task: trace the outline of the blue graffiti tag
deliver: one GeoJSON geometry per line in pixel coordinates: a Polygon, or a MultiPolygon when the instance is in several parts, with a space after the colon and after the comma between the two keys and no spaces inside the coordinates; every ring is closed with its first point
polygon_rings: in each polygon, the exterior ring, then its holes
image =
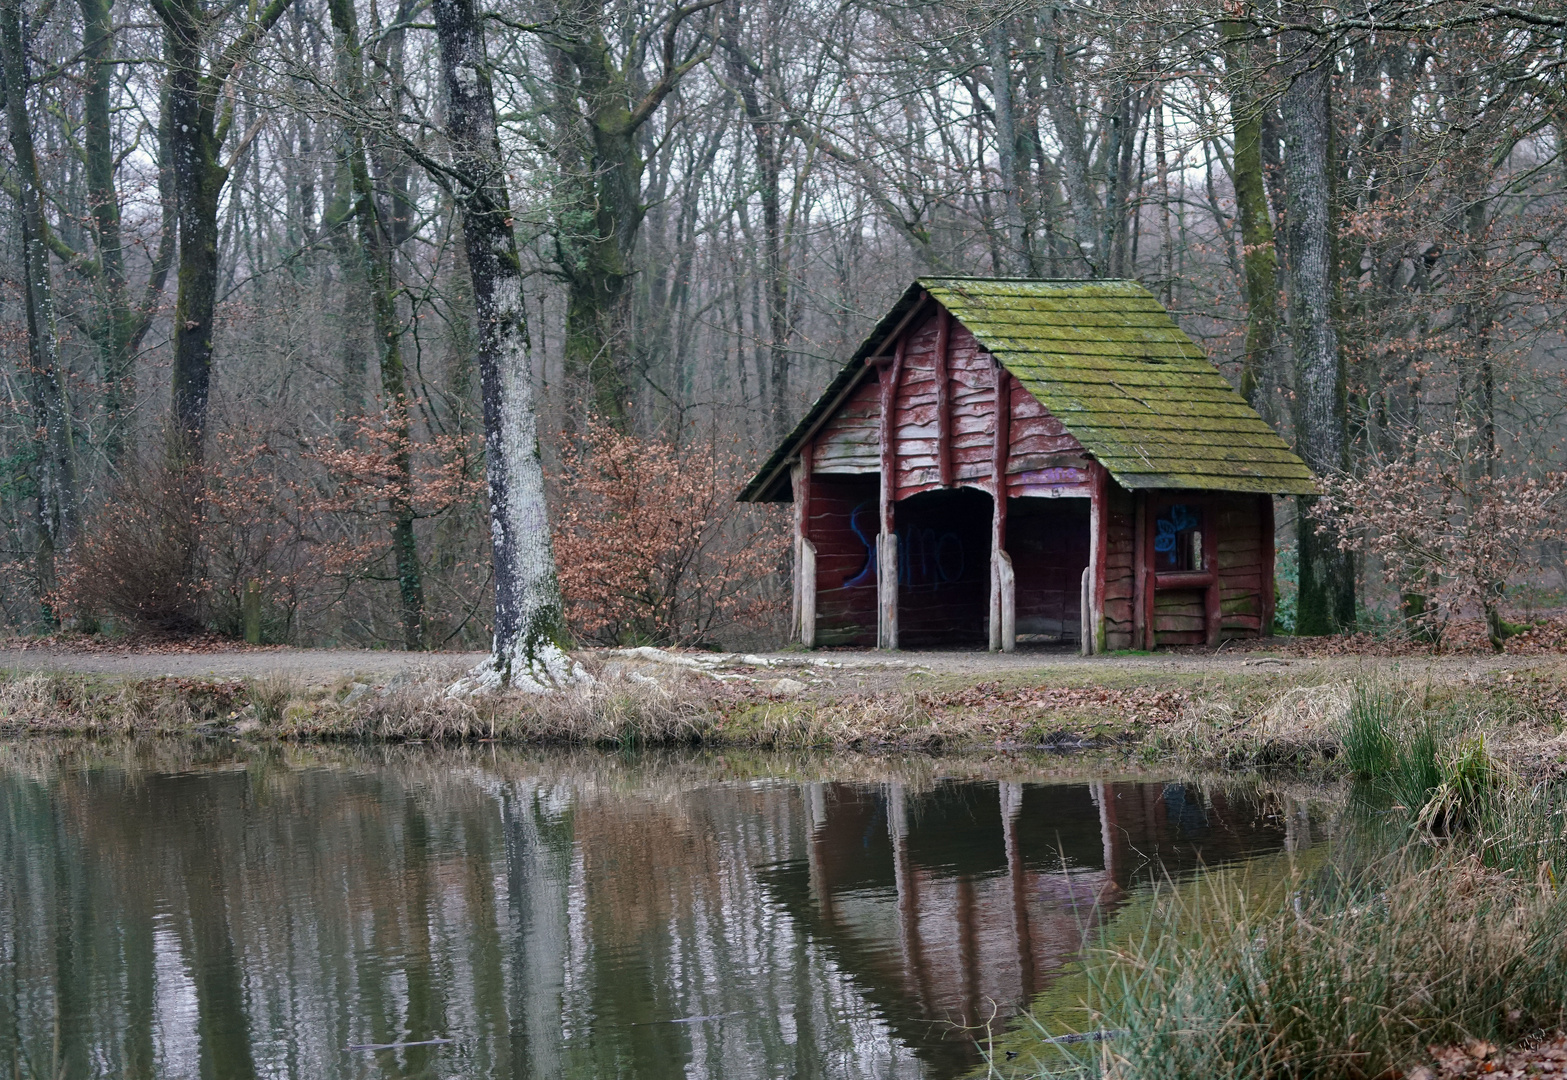
{"type": "Polygon", "coordinates": [[[899,579],[902,586],[931,585],[935,587],[961,579],[966,568],[966,561],[961,537],[955,531],[938,535],[933,529],[912,528],[899,535],[899,579]]]}
{"type": "Polygon", "coordinates": [[[1185,504],[1176,504],[1167,511],[1167,516],[1155,520],[1156,532],[1154,547],[1155,552],[1168,554],[1172,563],[1176,558],[1175,554],[1178,533],[1198,528],[1200,523],[1185,504]]]}
{"type": "MultiPolygon", "coordinates": [[[[966,569],[966,557],[961,537],[956,532],[937,533],[932,529],[907,528],[898,534],[899,583],[906,586],[923,585],[935,586],[961,580],[966,569]]],[[[849,528],[864,547],[865,560],[860,570],[843,580],[842,587],[847,588],[875,583],[877,566],[875,539],[863,529],[861,514],[875,512],[876,507],[868,501],[855,506],[850,515],[849,528]]]]}
{"type": "Polygon", "coordinates": [[[866,560],[862,569],[854,575],[844,580],[842,587],[847,588],[875,581],[876,563],[875,543],[862,532],[859,522],[861,512],[868,510],[872,504],[868,501],[858,505],[852,510],[849,523],[851,530],[864,546],[866,551],[866,560]]]}

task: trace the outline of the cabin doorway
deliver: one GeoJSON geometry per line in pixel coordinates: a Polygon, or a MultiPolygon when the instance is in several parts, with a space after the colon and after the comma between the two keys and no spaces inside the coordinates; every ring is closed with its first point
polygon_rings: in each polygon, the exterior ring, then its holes
{"type": "Polygon", "coordinates": [[[897,502],[894,507],[898,549],[898,618],[900,647],[927,647],[987,644],[988,638],[992,512],[993,501],[987,493],[967,487],[924,492],[897,502]]]}
{"type": "Polygon", "coordinates": [[[1024,497],[1008,499],[1005,548],[1012,561],[1014,578],[1017,644],[1082,644],[1081,588],[1083,574],[1090,562],[1090,500],[1085,498],[1056,498],[1024,497]]]}

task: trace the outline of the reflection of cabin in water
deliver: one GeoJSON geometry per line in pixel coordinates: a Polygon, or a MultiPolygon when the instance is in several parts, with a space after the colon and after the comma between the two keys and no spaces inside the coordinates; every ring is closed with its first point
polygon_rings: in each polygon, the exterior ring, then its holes
{"type": "Polygon", "coordinates": [[[1266,633],[1273,616],[1273,495],[1313,492],[1310,470],[1228,383],[1148,292],[1134,282],[934,278],[913,283],[739,497],[743,500],[795,502],[795,633],[805,643],[910,646],[979,642],[1010,650],[1018,637],[1085,643],[1084,652],[1201,643],[1266,633]]]}
{"type": "Polygon", "coordinates": [[[1179,784],[1104,782],[1079,785],[939,782],[919,792],[894,782],[878,788],[845,784],[809,784],[805,793],[806,858],[769,867],[763,876],[774,898],[831,952],[902,1038],[947,1064],[942,1073],[955,1076],[972,1068],[973,1027],[1018,1012],[1055,981],[1064,965],[1078,956],[1090,935],[1119,911],[1134,889],[1280,850],[1300,850],[1312,843],[1311,824],[1300,807],[1179,784]],[[958,1025],[945,1047],[931,1045],[932,1023],[958,1025]]]}

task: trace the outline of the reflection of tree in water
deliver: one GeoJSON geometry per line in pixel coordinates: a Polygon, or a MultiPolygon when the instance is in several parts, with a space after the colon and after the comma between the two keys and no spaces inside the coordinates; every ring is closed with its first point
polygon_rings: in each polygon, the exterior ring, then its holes
{"type": "MultiPolygon", "coordinates": [[[[1039,916],[1042,880],[1081,882],[1084,845],[1103,852],[1105,831],[1085,787],[1076,789],[1090,820],[1031,786],[905,784],[896,788],[877,784],[825,788],[755,779],[715,783],[713,768],[678,758],[631,767],[605,757],[296,752],[234,758],[213,750],[81,769],[46,759],[0,761],[0,1064],[24,1076],[428,1075],[459,1068],[471,1076],[752,1076],[779,1069],[801,1076],[907,1076],[920,1072],[906,1047],[927,1044],[950,983],[972,1001],[998,978],[989,959],[1011,942],[1017,986],[1041,986],[1080,924],[1065,915],[1039,916]],[[452,1035],[458,1045],[345,1055],[345,1044],[419,1039],[452,1035]],[[887,938],[865,904],[882,894],[906,898],[887,907],[887,938]],[[904,959],[902,937],[912,927],[928,944],[904,959]],[[881,985],[913,987],[904,998],[881,996],[881,985]]],[[[1127,807],[1130,840],[1113,835],[1131,866],[1147,842],[1127,807]]],[[[938,1075],[962,1062],[922,1050],[938,1075]]]]}

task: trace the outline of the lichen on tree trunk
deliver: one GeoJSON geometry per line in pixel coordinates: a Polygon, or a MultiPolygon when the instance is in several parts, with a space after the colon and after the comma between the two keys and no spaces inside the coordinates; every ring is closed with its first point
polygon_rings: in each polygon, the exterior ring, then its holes
{"type": "MultiPolygon", "coordinates": [[[[1298,453],[1319,476],[1343,471],[1347,454],[1343,376],[1338,338],[1333,322],[1333,274],[1330,176],[1329,66],[1316,57],[1313,40],[1297,31],[1285,47],[1293,52],[1289,84],[1280,102],[1287,144],[1286,156],[1288,263],[1296,371],[1295,424],[1298,453]]],[[[1314,636],[1352,628],[1355,620],[1355,580],[1352,560],[1333,538],[1312,528],[1314,497],[1301,496],[1298,518],[1300,567],[1297,633],[1314,636]]]]}
{"type": "Polygon", "coordinates": [[[564,651],[567,639],[551,541],[533,396],[531,361],[520,266],[480,16],[471,0],[437,0],[433,7],[447,107],[448,131],[478,332],[478,359],[483,409],[495,595],[494,645],[491,660],[453,688],[454,693],[507,686],[541,691],[586,678],[564,651]]]}

